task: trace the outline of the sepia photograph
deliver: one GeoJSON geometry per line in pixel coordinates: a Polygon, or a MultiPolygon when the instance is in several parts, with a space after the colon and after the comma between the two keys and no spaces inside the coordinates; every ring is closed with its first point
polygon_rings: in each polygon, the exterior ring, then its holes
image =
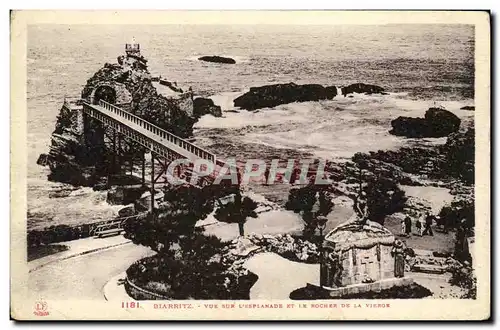
{"type": "Polygon", "coordinates": [[[23,188],[17,191],[27,208],[16,211],[11,220],[12,282],[11,318],[22,320],[77,319],[319,319],[467,319],[483,319],[489,317],[489,225],[489,96],[489,12],[479,12],[340,12],[263,12],[238,21],[243,12],[190,12],[146,14],[139,12],[108,14],[112,19],[103,22],[104,12],[67,12],[67,20],[64,12],[17,12],[11,14],[11,33],[20,32],[10,57],[26,76],[13,77],[13,84],[24,100],[12,105],[12,133],[24,137],[25,144],[11,150],[23,163],[10,162],[23,188]],[[434,311],[402,315],[406,303],[434,311]],[[183,20],[158,19],[161,15],[187,17],[183,20]],[[88,315],[84,304],[92,304],[88,315]]]}

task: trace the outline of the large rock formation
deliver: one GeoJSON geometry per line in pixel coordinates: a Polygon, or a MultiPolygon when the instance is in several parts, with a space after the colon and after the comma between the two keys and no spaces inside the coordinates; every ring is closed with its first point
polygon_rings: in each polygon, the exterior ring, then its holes
{"type": "Polygon", "coordinates": [[[194,116],[198,118],[204,115],[209,114],[213,115],[215,117],[222,117],[222,112],[221,107],[214,104],[213,100],[205,98],[198,98],[194,99],[193,104],[194,108],[193,109],[194,116]]]}
{"type": "Polygon", "coordinates": [[[242,95],[234,100],[234,105],[243,109],[252,110],[269,107],[274,107],[283,104],[298,102],[315,101],[327,99],[333,99],[337,94],[336,86],[323,87],[322,85],[312,84],[298,85],[294,83],[288,83],[286,84],[281,84],[269,85],[258,87],[254,87],[250,88],[250,91],[242,95]]]}
{"type": "MultiPolygon", "coordinates": [[[[296,102],[319,101],[317,100],[333,99],[337,94],[337,86],[329,86],[325,87],[318,84],[310,84],[298,85],[294,83],[288,83],[286,84],[276,84],[250,88],[250,91],[242,95],[234,100],[234,105],[243,109],[252,110],[269,107],[274,107],[278,105],[296,102]]],[[[371,85],[360,83],[356,83],[341,88],[341,93],[345,96],[353,93],[376,94],[385,94],[383,88],[375,85],[371,85]]]]}
{"type": "MultiPolygon", "coordinates": [[[[168,98],[158,93],[151,81],[151,76],[147,68],[147,60],[137,52],[131,52],[127,51],[127,55],[119,56],[116,64],[107,63],[88,80],[81,94],[81,98],[87,102],[97,104],[99,100],[104,100],[115,105],[181,137],[192,136],[193,126],[199,116],[194,114],[191,94],[183,94],[177,98],[168,98]]],[[[63,182],[77,185],[92,186],[102,177],[109,174],[109,153],[104,146],[104,133],[100,124],[92,120],[87,121],[87,134],[83,136],[81,119],[78,114],[81,110],[81,100],[74,103],[66,102],[60,111],[52,138],[50,152],[46,155],[41,155],[38,162],[42,165],[48,165],[51,170],[48,180],[63,182]]],[[[139,157],[140,148],[130,147],[125,151],[129,157],[139,157]]],[[[211,108],[205,111],[217,112],[211,108]]]]}
{"type": "Polygon", "coordinates": [[[390,122],[393,128],[390,133],[394,135],[410,137],[410,138],[433,137],[444,137],[459,130],[461,120],[454,114],[442,108],[429,108],[425,114],[425,118],[421,118],[405,117],[401,116],[390,122]]]}
{"type": "Polygon", "coordinates": [[[345,96],[352,93],[362,93],[370,95],[371,94],[382,94],[384,93],[384,89],[380,86],[361,83],[355,83],[341,88],[342,94],[343,95],[345,96]]]}
{"type": "Polygon", "coordinates": [[[203,56],[198,58],[198,60],[202,61],[218,63],[230,64],[234,64],[237,62],[233,59],[228,57],[225,57],[213,55],[214,56],[203,56]]]}

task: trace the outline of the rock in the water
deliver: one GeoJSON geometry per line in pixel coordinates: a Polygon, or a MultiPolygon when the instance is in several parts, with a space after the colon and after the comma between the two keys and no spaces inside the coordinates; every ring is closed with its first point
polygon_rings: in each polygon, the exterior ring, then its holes
{"type": "Polygon", "coordinates": [[[434,137],[444,137],[450,134],[458,131],[461,121],[456,115],[444,109],[438,108],[430,108],[425,114],[425,118],[399,117],[390,122],[393,128],[390,133],[394,135],[410,137],[411,138],[434,137]]]}
{"type": "Polygon", "coordinates": [[[475,110],[475,106],[464,106],[459,109],[464,110],[469,110],[473,111],[475,110]]]}
{"type": "Polygon", "coordinates": [[[274,107],[283,104],[298,102],[317,101],[327,99],[332,99],[338,94],[335,86],[326,87],[316,84],[312,84],[298,85],[294,83],[290,83],[286,84],[281,84],[269,85],[258,87],[254,87],[250,88],[250,91],[242,95],[234,100],[234,105],[243,109],[252,110],[269,107],[274,107]]]}
{"type": "Polygon", "coordinates": [[[48,164],[48,159],[49,159],[47,154],[40,154],[39,159],[38,157],[37,164],[43,166],[49,165],[48,164]]]}
{"type": "Polygon", "coordinates": [[[119,205],[117,204],[127,205],[133,203],[138,200],[141,196],[148,188],[140,185],[135,185],[131,186],[114,186],[108,191],[107,196],[107,203],[112,204],[119,205]]]}
{"type": "Polygon", "coordinates": [[[431,130],[430,135],[436,137],[443,137],[458,131],[460,127],[461,120],[456,115],[451,112],[444,109],[438,108],[430,108],[425,114],[425,118],[429,123],[431,130]]]}
{"type": "Polygon", "coordinates": [[[204,98],[199,98],[194,99],[194,105],[193,112],[195,116],[199,118],[200,117],[204,115],[209,114],[213,115],[215,117],[222,117],[222,111],[220,106],[215,105],[212,99],[204,98]]]}
{"type": "Polygon", "coordinates": [[[218,56],[214,56],[216,55],[212,56],[203,56],[198,58],[198,60],[202,61],[218,63],[231,64],[235,64],[236,62],[234,59],[226,57],[218,56]]]}
{"type": "Polygon", "coordinates": [[[384,94],[384,89],[380,86],[361,83],[355,83],[341,88],[342,94],[343,95],[345,96],[352,93],[356,93],[375,94],[384,94]]]}

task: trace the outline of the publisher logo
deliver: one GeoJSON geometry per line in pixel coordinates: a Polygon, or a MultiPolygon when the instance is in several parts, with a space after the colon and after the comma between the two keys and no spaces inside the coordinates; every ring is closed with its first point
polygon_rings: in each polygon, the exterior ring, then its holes
{"type": "Polygon", "coordinates": [[[38,316],[45,316],[49,315],[49,312],[47,311],[48,307],[46,302],[44,301],[39,301],[35,303],[34,310],[34,314],[38,316]]]}

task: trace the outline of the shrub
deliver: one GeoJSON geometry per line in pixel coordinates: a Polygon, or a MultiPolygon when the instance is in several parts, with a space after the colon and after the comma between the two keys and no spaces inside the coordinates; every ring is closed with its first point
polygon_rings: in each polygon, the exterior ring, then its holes
{"type": "Polygon", "coordinates": [[[379,177],[374,180],[370,181],[364,189],[366,196],[368,218],[383,225],[386,216],[403,210],[407,199],[403,190],[401,190],[397,184],[391,180],[383,177],[379,177]]]}
{"type": "Polygon", "coordinates": [[[452,275],[450,279],[450,284],[455,285],[461,287],[465,291],[461,298],[466,299],[476,299],[477,293],[477,280],[473,270],[471,266],[467,262],[463,264],[457,262],[450,267],[450,271],[452,275]]]}
{"type": "Polygon", "coordinates": [[[151,291],[173,299],[248,299],[248,291],[256,279],[251,284],[253,276],[247,279],[247,274],[239,276],[229,271],[229,267],[224,261],[223,250],[226,245],[214,236],[206,236],[199,233],[181,239],[176,249],[163,250],[153,257],[145,258],[131,265],[127,271],[127,277],[133,282],[151,291]]]}

